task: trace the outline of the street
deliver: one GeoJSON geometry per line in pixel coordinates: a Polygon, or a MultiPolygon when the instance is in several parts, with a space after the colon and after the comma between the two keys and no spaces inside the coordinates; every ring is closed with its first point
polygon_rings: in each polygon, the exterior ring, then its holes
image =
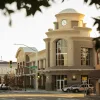
{"type": "Polygon", "coordinates": [[[0,100],[100,100],[100,97],[98,98],[86,97],[85,95],[85,98],[83,94],[70,94],[72,93],[68,94],[41,94],[27,93],[0,93],[0,100]]]}
{"type": "Polygon", "coordinates": [[[1,91],[0,94],[0,100],[84,100],[79,98],[83,98],[84,96],[84,94],[79,94],[67,93],[69,94],[65,93],[61,92],[63,93],[55,93],[57,92],[53,93],[49,93],[51,92],[45,93],[41,91],[41,93],[31,92],[24,92],[24,90],[21,94],[21,92],[15,92],[14,94],[14,91],[1,91]]]}
{"type": "MultiPolygon", "coordinates": [[[[84,100],[86,99],[74,98],[66,98],[54,97],[15,97],[17,98],[13,97],[15,98],[0,98],[0,100],[84,100]]],[[[91,99],[90,98],[90,100],[91,100],[91,99]]]]}
{"type": "Polygon", "coordinates": [[[85,93],[68,93],[64,92],[50,91],[0,91],[0,100],[100,100],[100,96],[96,97],[98,96],[87,96],[83,94],[85,93]]]}

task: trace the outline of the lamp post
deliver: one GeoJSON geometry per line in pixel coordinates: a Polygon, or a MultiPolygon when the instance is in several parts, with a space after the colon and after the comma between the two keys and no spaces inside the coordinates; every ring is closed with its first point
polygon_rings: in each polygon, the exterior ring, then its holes
{"type": "Polygon", "coordinates": [[[38,72],[38,65],[37,66],[38,62],[37,56],[38,58],[37,54],[38,50],[34,47],[36,49],[32,49],[34,48],[28,46],[24,44],[13,44],[16,45],[22,45],[29,48],[30,49],[36,54],[36,66],[37,68],[35,68],[36,72],[35,73],[35,90],[38,90],[38,74],[37,76],[38,72]]]}

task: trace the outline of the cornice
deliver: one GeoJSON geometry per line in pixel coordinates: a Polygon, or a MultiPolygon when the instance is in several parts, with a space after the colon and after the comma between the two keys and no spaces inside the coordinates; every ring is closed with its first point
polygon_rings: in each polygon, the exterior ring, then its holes
{"type": "Polygon", "coordinates": [[[56,17],[63,16],[69,15],[68,16],[72,15],[73,17],[73,15],[83,17],[86,15],[79,13],[60,13],[55,15],[56,17]]]}
{"type": "Polygon", "coordinates": [[[71,39],[76,40],[81,40],[79,39],[84,40],[88,40],[92,41],[92,38],[90,37],[71,37],[71,39]]]}
{"type": "Polygon", "coordinates": [[[50,34],[54,34],[55,32],[55,34],[59,33],[63,33],[61,32],[69,34],[74,33],[79,34],[81,32],[79,30],[67,29],[56,29],[58,30],[54,30],[49,32],[44,33],[47,35],[50,34]]]}
{"type": "Polygon", "coordinates": [[[50,38],[49,38],[42,39],[46,42],[47,41],[50,41],[50,38]]]}
{"type": "Polygon", "coordinates": [[[91,31],[92,29],[88,27],[76,27],[75,25],[74,29],[77,30],[86,30],[91,31]]]}

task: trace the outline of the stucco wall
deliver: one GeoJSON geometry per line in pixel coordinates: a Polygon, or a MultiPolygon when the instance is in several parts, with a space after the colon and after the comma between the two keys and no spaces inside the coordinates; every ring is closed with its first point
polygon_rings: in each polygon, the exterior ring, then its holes
{"type": "Polygon", "coordinates": [[[25,52],[24,54],[23,50],[20,50],[17,57],[17,62],[21,62],[25,60],[25,52]]]}
{"type": "MultiPolygon", "coordinates": [[[[71,28],[71,21],[74,21],[72,20],[77,21],[83,20],[83,18],[84,16],[80,14],[73,14],[69,13],[71,14],[67,13],[69,14],[65,13],[67,14],[63,13],[65,14],[57,14],[56,16],[59,28],[60,29],[66,29],[64,28],[68,29],[71,28]],[[67,25],[66,26],[62,26],[61,23],[62,19],[66,19],[67,21],[67,25]]],[[[80,24],[79,22],[79,26],[82,26],[80,24]]]]}

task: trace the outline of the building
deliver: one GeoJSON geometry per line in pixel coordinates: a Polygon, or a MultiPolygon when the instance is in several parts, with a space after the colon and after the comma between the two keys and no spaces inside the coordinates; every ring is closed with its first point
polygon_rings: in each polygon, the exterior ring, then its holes
{"type": "MultiPolygon", "coordinates": [[[[92,71],[95,70],[95,51],[93,47],[92,39],[90,36],[91,28],[86,27],[86,23],[83,22],[84,15],[80,13],[73,9],[66,9],[55,15],[55,16],[57,20],[58,21],[54,22],[54,30],[52,29],[48,29],[48,32],[46,32],[47,38],[44,39],[45,45],[45,49],[40,51],[38,51],[37,56],[38,54],[38,59],[37,57],[38,63],[38,87],[42,89],[51,90],[61,90],[64,86],[68,86],[74,84],[80,84],[85,82],[89,82],[88,78],[88,74],[92,71]]],[[[25,87],[26,86],[30,86],[34,87],[35,83],[35,69],[30,69],[25,66],[35,66],[36,64],[36,53],[32,52],[34,51],[29,48],[31,47],[20,47],[17,52],[16,54],[17,62],[16,76],[17,78],[17,84],[25,87]]]]}
{"type": "Polygon", "coordinates": [[[4,79],[5,75],[10,74],[8,75],[13,74],[15,75],[15,70],[17,66],[17,63],[16,62],[12,62],[12,68],[10,68],[9,62],[1,60],[0,61],[0,83],[4,83],[5,80],[4,79]]]}
{"type": "Polygon", "coordinates": [[[95,91],[97,95],[100,95],[100,50],[97,50],[96,54],[95,52],[95,56],[96,60],[95,58],[96,62],[96,69],[89,74],[89,79],[92,81],[94,81],[96,87],[95,91]]]}

